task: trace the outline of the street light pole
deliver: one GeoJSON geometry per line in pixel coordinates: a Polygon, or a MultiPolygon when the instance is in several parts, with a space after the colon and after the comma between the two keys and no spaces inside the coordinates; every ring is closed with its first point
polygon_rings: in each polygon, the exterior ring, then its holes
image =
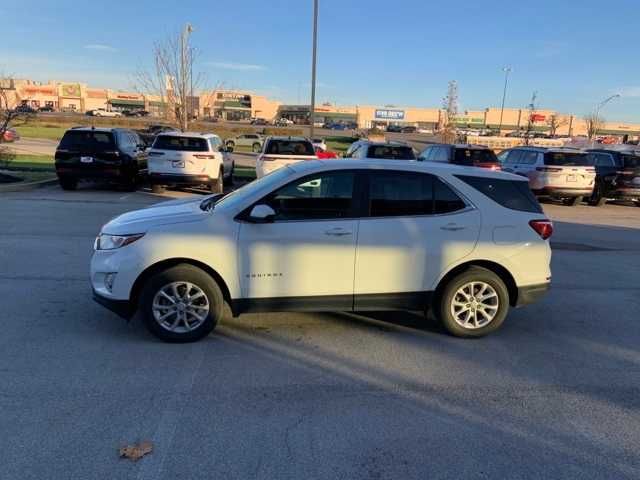
{"type": "Polygon", "coordinates": [[[595,138],[597,135],[598,128],[600,120],[600,111],[602,107],[603,107],[611,101],[622,96],[619,94],[615,94],[608,97],[597,105],[596,107],[594,121],[592,143],[592,148],[595,144],[595,138]]]}
{"type": "Polygon", "coordinates": [[[317,49],[317,31],[318,9],[318,0],[314,0],[313,27],[313,36],[312,59],[312,67],[311,90],[310,115],[310,137],[313,138],[314,134],[315,106],[316,80],[316,71],[317,49]]]}
{"type": "Polygon", "coordinates": [[[505,73],[505,79],[502,100],[500,117],[499,128],[499,135],[501,132],[503,121],[503,116],[506,97],[509,73],[512,71],[511,67],[504,67],[503,70],[505,73]]]}

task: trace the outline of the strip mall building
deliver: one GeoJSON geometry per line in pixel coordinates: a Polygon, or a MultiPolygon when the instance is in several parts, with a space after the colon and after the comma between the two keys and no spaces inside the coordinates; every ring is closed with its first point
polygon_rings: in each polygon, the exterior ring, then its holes
{"type": "MultiPolygon", "coordinates": [[[[49,106],[58,111],[71,111],[84,112],[100,108],[117,111],[141,109],[149,111],[152,116],[163,117],[167,105],[159,96],[90,87],[83,83],[55,82],[41,83],[29,80],[3,80],[2,88],[8,91],[15,105],[25,104],[36,108],[49,106]]],[[[282,117],[298,123],[308,123],[310,119],[309,105],[287,105],[254,92],[218,89],[189,99],[189,109],[192,115],[201,118],[213,117],[228,121],[246,121],[255,116],[269,120],[282,117]]],[[[373,106],[365,105],[341,106],[322,104],[315,107],[314,117],[316,123],[338,123],[353,124],[360,128],[385,127],[391,124],[407,125],[436,130],[446,121],[446,115],[441,109],[391,106],[373,106]]],[[[586,124],[580,116],[560,113],[550,110],[537,110],[533,116],[525,109],[501,109],[492,107],[481,110],[465,111],[454,120],[460,128],[486,128],[497,129],[501,124],[503,131],[525,129],[530,119],[534,130],[549,132],[554,124],[557,135],[585,135],[587,131],[586,124]]],[[[599,129],[599,134],[640,136],[640,124],[634,124],[609,121],[599,129]]]]}

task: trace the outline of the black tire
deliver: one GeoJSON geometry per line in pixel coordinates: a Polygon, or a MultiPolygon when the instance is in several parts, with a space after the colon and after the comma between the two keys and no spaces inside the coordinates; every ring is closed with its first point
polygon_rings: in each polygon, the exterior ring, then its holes
{"type": "Polygon", "coordinates": [[[165,186],[163,185],[153,184],[151,187],[152,192],[158,194],[166,193],[165,192],[165,186]]]}
{"type": "Polygon", "coordinates": [[[448,282],[439,295],[438,304],[434,306],[434,311],[445,328],[451,335],[464,338],[481,337],[493,332],[501,326],[505,319],[509,309],[509,294],[506,286],[502,279],[492,271],[479,267],[473,267],[457,275],[448,282]],[[491,286],[497,295],[497,311],[491,320],[486,324],[477,328],[467,328],[457,322],[451,310],[453,301],[459,289],[470,282],[483,282],[491,286]]]}
{"type": "Polygon", "coordinates": [[[175,343],[186,343],[198,341],[211,333],[217,325],[223,314],[224,298],[218,285],[207,273],[198,268],[188,264],[182,264],[170,268],[156,274],[147,280],[140,299],[140,310],[147,329],[156,337],[166,342],[175,343]],[[184,332],[177,332],[169,330],[156,321],[153,311],[153,302],[156,295],[162,288],[175,282],[188,282],[194,285],[204,293],[209,304],[209,310],[203,323],[193,330],[184,332]]]}
{"type": "Polygon", "coordinates": [[[590,206],[600,207],[606,204],[607,198],[602,196],[602,189],[600,185],[596,184],[593,193],[588,202],[590,206]]]}
{"type": "Polygon", "coordinates": [[[262,150],[262,146],[258,143],[254,143],[252,146],[252,150],[254,153],[258,153],[262,150]]]}
{"type": "Polygon", "coordinates": [[[563,199],[563,204],[567,206],[577,206],[581,204],[583,200],[583,196],[577,196],[579,197],[575,197],[567,198],[563,199]]]}
{"type": "Polygon", "coordinates": [[[78,183],[77,179],[71,178],[59,177],[59,182],[62,189],[67,191],[76,190],[78,183]]]}
{"type": "Polygon", "coordinates": [[[121,185],[124,190],[129,192],[133,192],[137,190],[138,188],[138,180],[137,176],[133,176],[135,177],[131,177],[124,180],[123,181],[121,185]]]}
{"type": "Polygon", "coordinates": [[[224,184],[223,169],[221,168],[216,179],[212,181],[209,187],[211,192],[214,193],[223,193],[224,188],[224,184]]]}
{"type": "Polygon", "coordinates": [[[229,174],[226,178],[223,179],[223,185],[226,186],[231,186],[233,185],[233,181],[234,167],[235,169],[234,163],[232,163],[231,170],[229,174]]]}

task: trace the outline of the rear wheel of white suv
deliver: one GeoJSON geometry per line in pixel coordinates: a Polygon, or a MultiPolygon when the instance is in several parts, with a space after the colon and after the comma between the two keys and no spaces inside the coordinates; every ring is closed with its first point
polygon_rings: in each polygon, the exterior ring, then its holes
{"type": "Polygon", "coordinates": [[[505,284],[498,275],[491,271],[480,267],[473,267],[459,274],[449,281],[440,295],[440,303],[435,310],[447,331],[457,337],[479,337],[484,336],[498,329],[505,320],[509,307],[509,294],[505,284]]]}
{"type": "Polygon", "coordinates": [[[212,180],[210,184],[210,191],[213,193],[223,193],[224,187],[224,183],[223,172],[222,168],[221,168],[216,179],[212,180]]]}
{"type": "Polygon", "coordinates": [[[144,321],[149,331],[157,337],[166,342],[179,343],[193,342],[205,337],[213,331],[222,315],[224,299],[220,289],[216,283],[207,273],[191,265],[185,264],[172,267],[156,274],[148,280],[142,292],[140,303],[140,307],[144,321]]]}
{"type": "Polygon", "coordinates": [[[567,206],[577,206],[581,204],[583,200],[583,196],[579,196],[577,197],[572,197],[563,199],[563,204],[567,206]]]}

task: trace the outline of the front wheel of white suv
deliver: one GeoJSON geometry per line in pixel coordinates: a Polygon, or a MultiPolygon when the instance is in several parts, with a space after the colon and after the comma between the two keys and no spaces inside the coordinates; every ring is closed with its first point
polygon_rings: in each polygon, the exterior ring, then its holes
{"type": "Polygon", "coordinates": [[[502,279],[492,271],[479,267],[474,267],[459,274],[449,281],[442,291],[439,304],[435,310],[447,331],[457,337],[479,337],[484,336],[498,329],[505,320],[509,307],[509,294],[506,286],[502,279]]]}
{"type": "Polygon", "coordinates": [[[163,341],[174,343],[184,343],[197,341],[207,336],[213,331],[222,315],[224,299],[221,291],[217,284],[207,273],[196,267],[188,264],[183,264],[172,267],[158,273],[148,279],[143,289],[140,301],[140,308],[145,324],[150,332],[163,341]]]}

